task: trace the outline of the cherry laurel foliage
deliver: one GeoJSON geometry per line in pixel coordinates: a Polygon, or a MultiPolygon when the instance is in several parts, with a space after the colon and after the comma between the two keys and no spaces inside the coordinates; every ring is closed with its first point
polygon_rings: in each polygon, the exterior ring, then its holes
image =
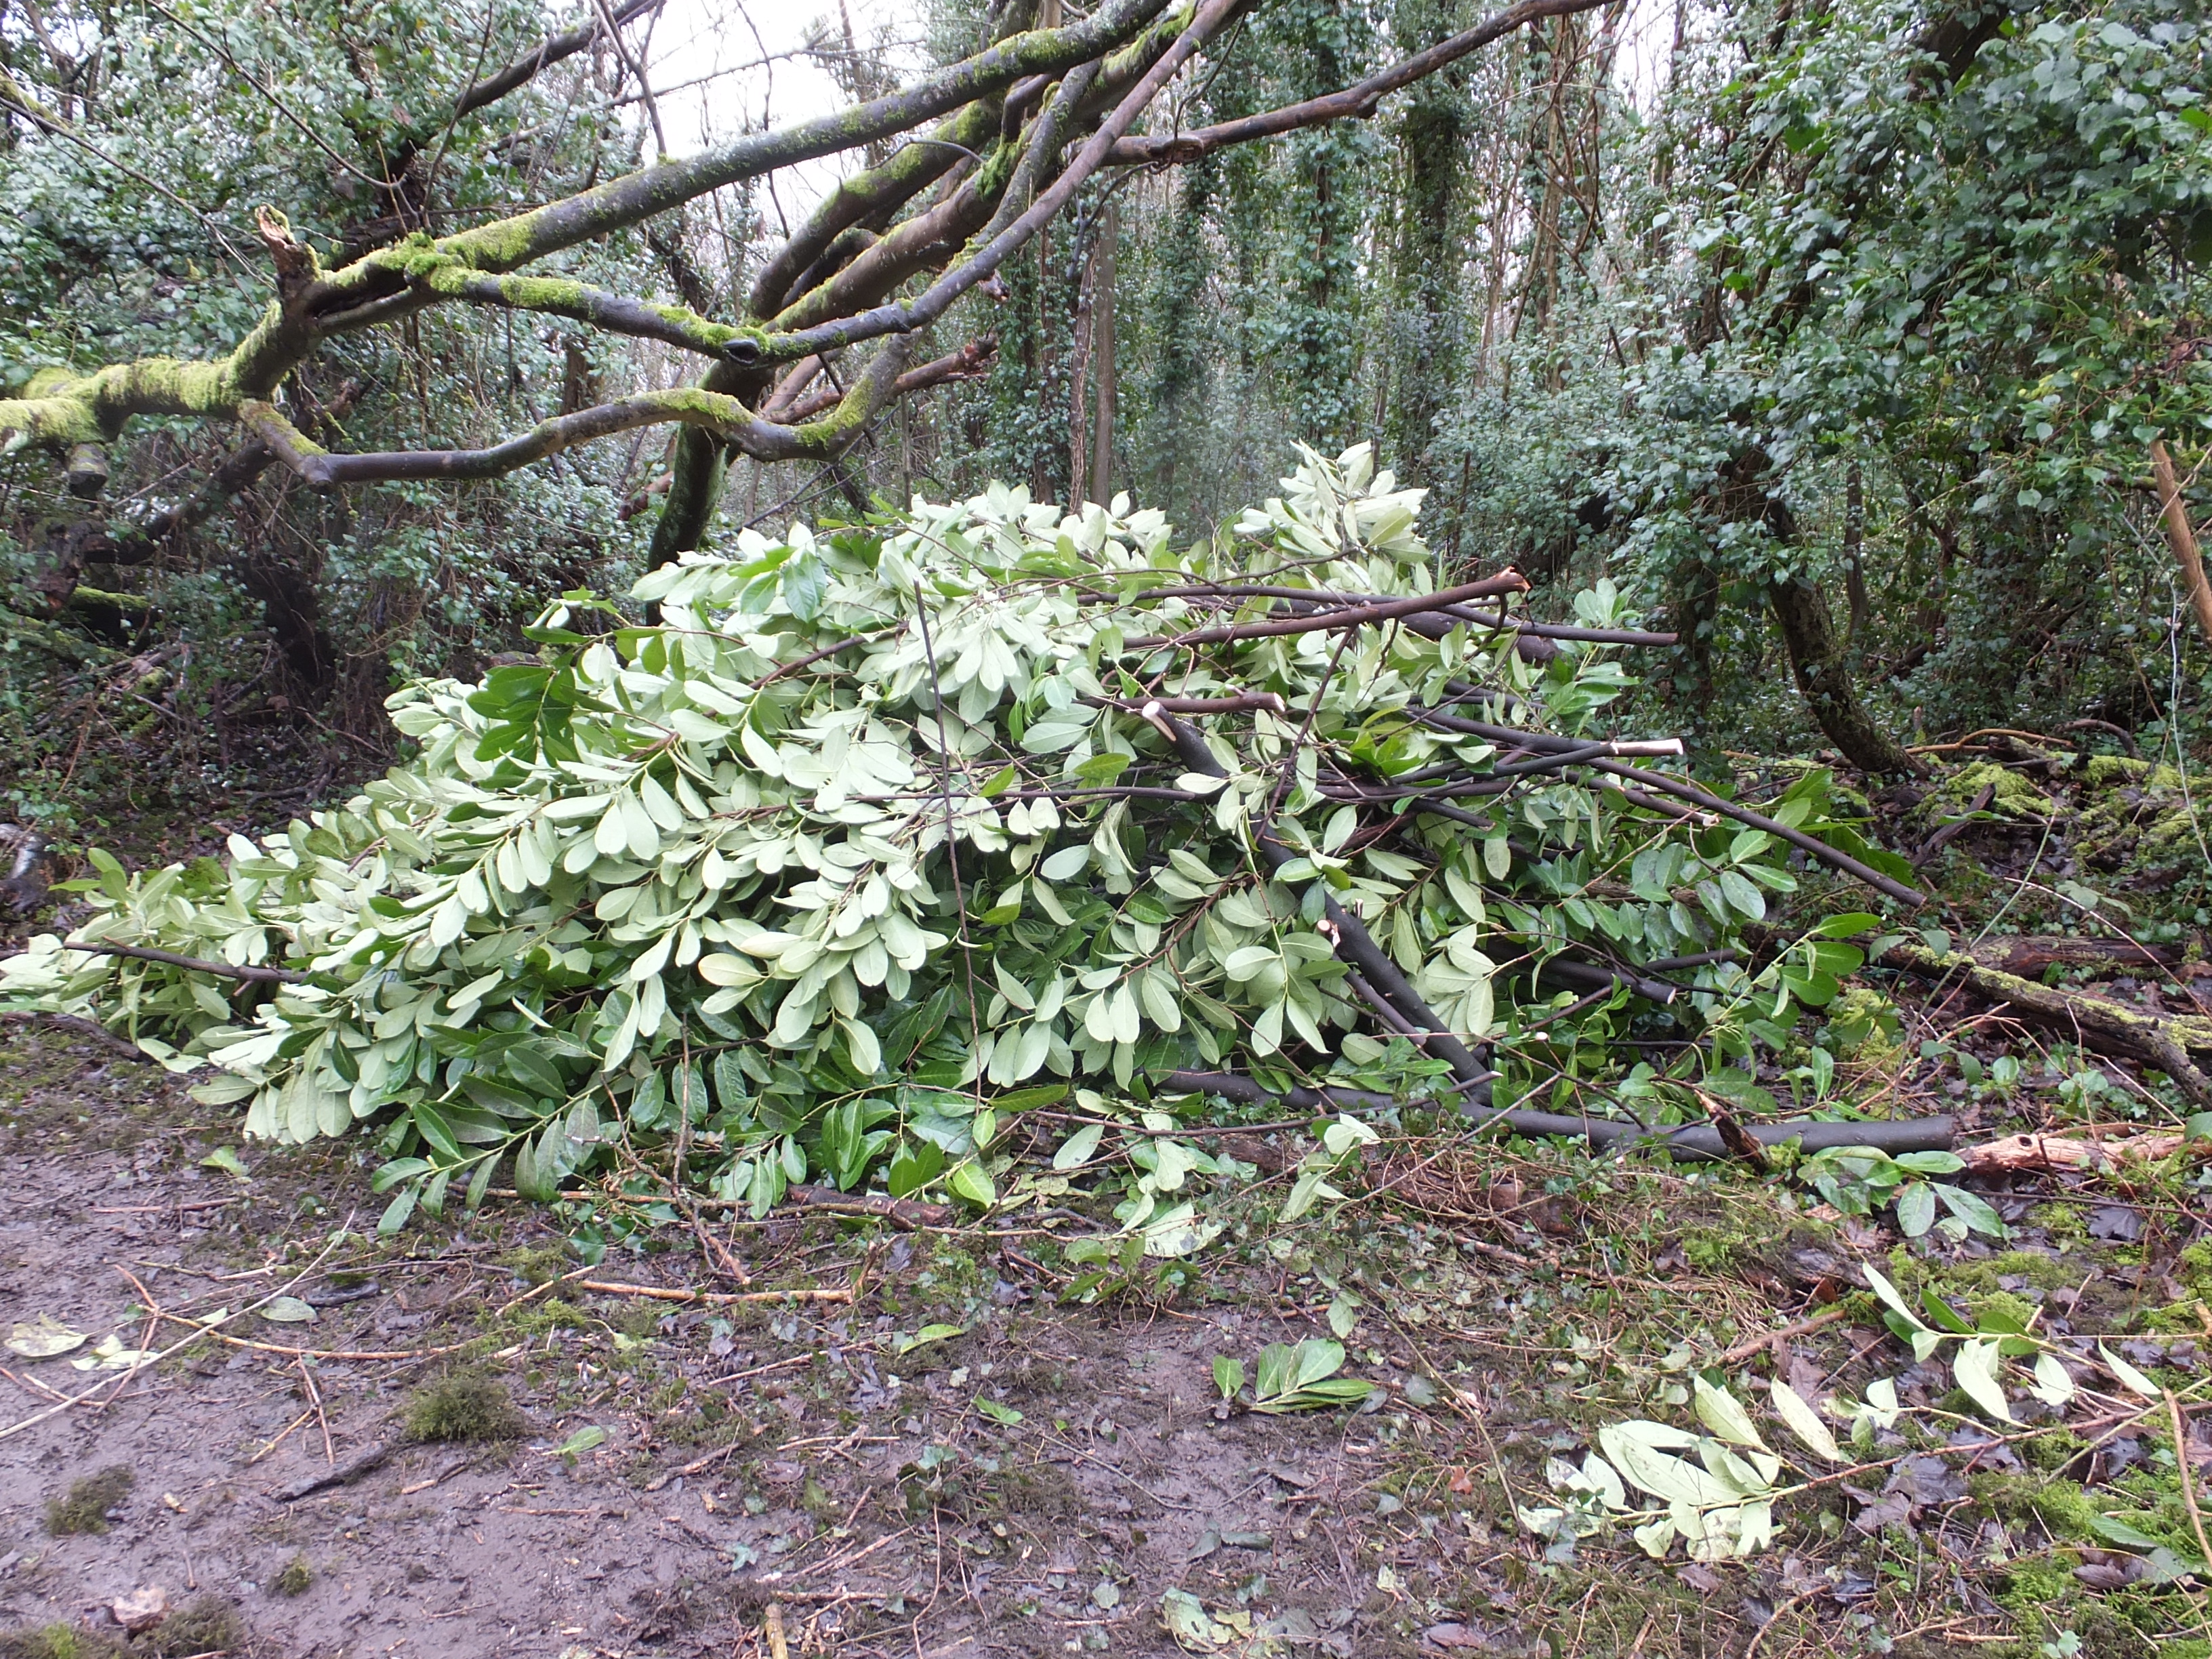
{"type": "MultiPolygon", "coordinates": [[[[661,620],[635,625],[580,592],[542,617],[540,662],[399,690],[391,714],[420,753],[346,803],[213,860],[132,875],[100,854],[81,939],[294,970],[258,1006],[211,975],[40,940],[0,970],[9,1001],[100,1018],[180,1072],[214,1071],[201,1099],[245,1104],[248,1133],[295,1143],[364,1128],[380,1137],[396,1227],[416,1204],[439,1212],[458,1181],[473,1206],[506,1156],[527,1196],[627,1158],[672,1158],[678,1176],[763,1211],[802,1178],[992,1204],[1042,1172],[1017,1159],[1021,1114],[1068,1101],[1080,1112],[1053,1166],[1125,1172],[1121,1222],[1168,1255],[1204,1242],[1188,1177],[1250,1173],[1182,1142],[1149,1093],[1172,1068],[1228,1066],[1279,1087],[1319,1077],[1414,1098],[1437,1087],[1443,1066],[1373,1036],[1324,929],[1324,894],[1355,912],[1453,1031],[1496,1046],[1500,1103],[1568,1085],[1558,1056],[1626,1030],[1626,990],[1530,1033],[1571,999],[1532,989],[1528,965],[1572,946],[1630,965],[1723,946],[1798,883],[1768,835],[1648,811],[1613,792],[1538,774],[1468,805],[1480,824],[1347,802],[1348,786],[1450,762],[1486,771],[1497,750],[1408,714],[1474,681],[1561,736],[1593,732],[1628,677],[1600,651],[1572,645],[1541,670],[1521,661],[1508,635],[1368,627],[1167,647],[1145,644],[1200,620],[1193,588],[1229,577],[1391,596],[1433,591],[1418,505],[1360,447],[1330,462],[1308,452],[1279,495],[1182,552],[1157,512],[1043,507],[1006,488],[819,539],[802,526],[659,568],[632,590],[661,620]],[[1194,775],[1141,712],[1146,699],[1273,692],[1284,708],[1197,715],[1227,779],[1194,775]],[[1272,836],[1301,855],[1269,874],[1250,827],[1272,812],[1272,836]]],[[[1738,965],[1705,966],[1666,1018],[1711,1036],[1715,1066],[1782,1034],[1795,1003],[1825,1003],[1860,953],[1826,936],[1798,945],[1753,980],[1738,965]]],[[[1827,834],[1825,778],[1814,773],[1769,811],[1827,834]]],[[[1340,1157],[1373,1136],[1346,1120],[1327,1139],[1340,1157]]],[[[1587,621],[1616,622],[1602,592],[1583,596],[1587,621]]],[[[1317,1168],[1298,1201],[1334,1196],[1317,1168]]]]}
{"type": "MultiPolygon", "coordinates": [[[[1873,1377],[1856,1397],[1838,1391],[1809,1401],[1780,1376],[1769,1380],[1767,1405],[1787,1455],[1776,1451],[1751,1407],[1702,1376],[1674,1398],[1691,1406],[1702,1432],[1642,1418],[1606,1424],[1580,1462],[1554,1455],[1546,1472],[1556,1501],[1517,1509],[1522,1525],[1548,1540],[1553,1559],[1571,1559],[1576,1540],[1626,1524],[1647,1554],[1663,1559],[1678,1540],[1693,1560],[1717,1562],[1753,1554],[1776,1541],[1775,1503],[1805,1492],[1826,1474],[1874,1456],[1876,1433],[1928,1408],[1901,1407],[1893,1377],[1873,1377]]],[[[2104,1343],[2055,1340],[2004,1310],[1985,1310],[1972,1321],[1931,1287],[1923,1288],[1917,1310],[1879,1269],[1863,1268],[1887,1328],[1923,1364],[1943,1356],[1962,1394],[2001,1431],[2019,1424],[2008,1388],[2063,1415],[2081,1393],[2076,1372],[2098,1368],[2140,1402],[2170,1399],[2154,1382],[2104,1343]]],[[[2098,1529],[2107,1540],[2148,1551],[2145,1563],[2156,1583],[2205,1572],[2206,1565],[2114,1518],[2106,1517],[2098,1529]]]]}

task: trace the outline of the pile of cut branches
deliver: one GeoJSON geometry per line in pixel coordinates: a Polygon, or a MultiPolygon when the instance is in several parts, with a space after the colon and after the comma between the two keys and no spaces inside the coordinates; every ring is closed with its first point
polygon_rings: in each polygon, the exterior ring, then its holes
{"type": "Polygon", "coordinates": [[[387,1225],[483,1193],[504,1158],[528,1197],[619,1162],[763,1211],[799,1181],[991,1204],[1109,1162],[1129,1188],[1118,1215],[1167,1253],[1189,1245],[1188,1176],[1227,1172],[1177,1139],[1174,1099],[1330,1109],[1419,1103],[1525,1130],[1617,1137],[1698,1123],[1678,1151],[1723,1151],[1752,1055],[1859,965],[1872,915],[1834,915],[1753,969],[1741,937],[1821,865],[1905,902],[1917,899],[1830,811],[1826,776],[1813,771],[1756,811],[1669,770],[1680,744],[1602,736],[1607,708],[1628,683],[1613,649],[1664,639],[1625,627],[1610,586],[1579,596],[1576,626],[1516,617],[1516,572],[1437,590],[1413,492],[1375,474],[1364,446],[1332,462],[1307,453],[1280,496],[1180,553],[1156,512],[1059,512],[1008,489],[818,538],[803,527],[657,569],[634,590],[661,618],[640,624],[592,595],[568,594],[533,629],[539,661],[402,690],[391,708],[420,754],[343,805],[214,860],[135,876],[97,854],[90,921],[3,964],[13,1006],[100,1020],[179,1071],[213,1067],[203,1101],[246,1103],[248,1133],[298,1142],[368,1125],[382,1138],[387,1225]],[[1626,1042],[1671,1037],[1681,1060],[1656,1074],[1626,1042]]]}

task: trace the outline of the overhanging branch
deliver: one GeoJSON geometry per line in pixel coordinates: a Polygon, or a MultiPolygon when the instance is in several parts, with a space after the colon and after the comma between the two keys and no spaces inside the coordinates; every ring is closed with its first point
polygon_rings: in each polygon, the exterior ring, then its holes
{"type": "Polygon", "coordinates": [[[774,461],[833,456],[844,450],[893,394],[908,349],[903,340],[887,343],[870,362],[867,371],[825,416],[800,424],[784,424],[763,419],[735,398],[690,386],[645,392],[544,421],[526,433],[489,447],[336,454],[312,442],[269,403],[249,403],[239,412],[257,437],[310,486],[325,489],[368,483],[412,480],[479,480],[500,477],[577,445],[641,428],[674,423],[699,427],[719,441],[758,459],[774,461]]]}
{"type": "Polygon", "coordinates": [[[1191,161],[1227,145],[1249,142],[1336,120],[1372,117],[1383,97],[1435,73],[1528,22],[1598,9],[1612,0],[1522,0],[1517,4],[1350,88],[1267,112],[1186,133],[1121,139],[1113,148],[1108,162],[1118,166],[1191,161]]]}
{"type": "MultiPolygon", "coordinates": [[[[603,32],[596,17],[585,26],[549,37],[495,73],[475,82],[456,101],[453,118],[459,119],[494,102],[534,78],[545,68],[584,50],[603,32]]],[[[613,21],[618,26],[660,6],[665,0],[628,0],[613,10],[613,21]]]]}

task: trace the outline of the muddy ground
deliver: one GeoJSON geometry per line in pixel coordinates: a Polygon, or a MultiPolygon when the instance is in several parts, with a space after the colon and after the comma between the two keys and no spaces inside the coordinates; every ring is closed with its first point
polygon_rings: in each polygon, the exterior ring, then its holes
{"type": "MultiPolygon", "coordinates": [[[[718,1228],[750,1284],[709,1272],[680,1225],[580,1270],[548,1212],[507,1200],[379,1241],[365,1146],[241,1147],[231,1115],[193,1104],[161,1074],[67,1036],[9,1029],[0,1063],[0,1327],[49,1315],[92,1338],[73,1354],[7,1363],[0,1452],[0,1652],[58,1659],[111,1650],[117,1599],[159,1588],[173,1613],[128,1651],[306,1656],[771,1654],[771,1607],[789,1652],[866,1656],[1113,1654],[1440,1655],[2188,1654],[2202,1593],[2143,1583],[2065,1522],[2065,1504],[2157,1467],[2164,1445],[2152,1420],[1947,1456],[1943,1433],[1886,1441],[1867,1468],[1785,1504],[1778,1546],[1746,1564],[1650,1562],[1622,1535],[1549,1551],[1512,1513],[1547,1499],[1546,1460],[1587,1444],[1593,1424],[1646,1411],[1694,1364],[1749,1396],[1777,1369],[1809,1389],[1897,1375],[1903,1398],[1958,1405],[1948,1383],[1858,1313],[1767,1344],[1761,1334],[1815,1313],[1863,1259],[1897,1262],[1893,1234],[1810,1213],[1777,1188],[1486,1155],[1471,1199],[1411,1208],[1384,1196],[1301,1233],[1238,1227],[1190,1285],[1063,1306],[1060,1237],[1092,1225],[1071,1213],[939,1231],[811,1214],[718,1228]],[[1221,1405],[1213,1360],[1327,1333],[1329,1304],[1352,1317],[1350,1371],[1379,1385],[1364,1409],[1273,1416],[1221,1405]],[[312,1323],[244,1314],[120,1385],[72,1366],[105,1337],[160,1351],[191,1334],[181,1322],[283,1293],[315,1307],[312,1323]],[[760,1296],[713,1306],[588,1288],[590,1283],[760,1296]],[[389,1459],[348,1483],[285,1495],[382,1443],[389,1459]],[[235,1148],[245,1177],[202,1160],[235,1148]],[[78,1486],[119,1468],[127,1490],[78,1486]]],[[[1936,1240],[1919,1249],[1928,1279],[1961,1299],[2014,1296],[2065,1329],[2132,1334],[2136,1356],[2196,1397],[2212,1280],[2179,1255],[2206,1227],[2186,1193],[2060,1190],[2048,1184],[1998,1196],[2021,1231],[2011,1252],[1936,1240]]]]}

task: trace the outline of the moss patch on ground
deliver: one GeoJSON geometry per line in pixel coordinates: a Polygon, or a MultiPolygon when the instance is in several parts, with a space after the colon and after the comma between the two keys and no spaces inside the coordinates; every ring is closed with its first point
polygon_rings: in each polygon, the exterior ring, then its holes
{"type": "Polygon", "coordinates": [[[403,1418],[409,1438],[432,1443],[483,1443],[517,1438],[528,1432],[529,1425],[502,1382],[480,1374],[459,1373],[428,1384],[410,1396],[403,1418]]]}
{"type": "Polygon", "coordinates": [[[114,1465],[74,1482],[64,1497],[50,1501],[46,1508],[46,1529],[54,1536],[106,1533],[111,1511],[119,1507],[131,1493],[136,1477],[131,1468],[114,1465]]]}

